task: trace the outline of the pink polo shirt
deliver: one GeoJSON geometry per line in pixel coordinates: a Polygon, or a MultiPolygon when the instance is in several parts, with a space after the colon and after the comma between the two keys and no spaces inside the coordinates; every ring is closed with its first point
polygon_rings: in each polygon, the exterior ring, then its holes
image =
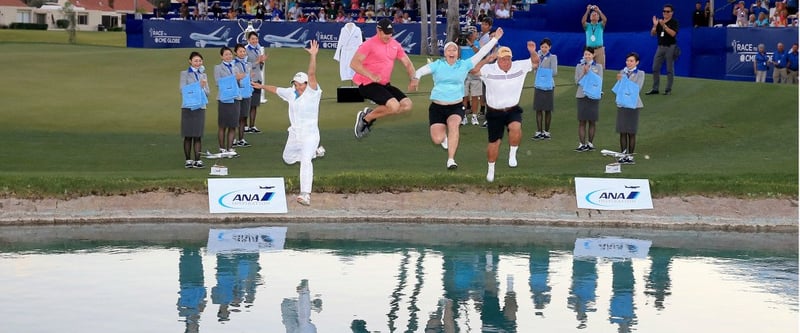
{"type": "MultiPolygon", "coordinates": [[[[365,69],[380,76],[380,83],[385,85],[389,83],[393,69],[395,59],[406,57],[406,54],[401,44],[394,39],[390,39],[388,43],[385,43],[376,35],[370,38],[360,45],[356,52],[365,56],[363,63],[365,69]]],[[[372,83],[371,79],[356,72],[353,78],[353,82],[359,85],[364,85],[372,83]]]]}

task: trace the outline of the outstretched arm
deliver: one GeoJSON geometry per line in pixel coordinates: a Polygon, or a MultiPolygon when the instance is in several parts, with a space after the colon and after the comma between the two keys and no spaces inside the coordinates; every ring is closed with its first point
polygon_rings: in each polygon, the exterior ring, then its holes
{"type": "Polygon", "coordinates": [[[308,76],[308,87],[314,90],[318,90],[318,82],[316,76],[316,57],[318,53],[319,49],[319,43],[315,40],[311,40],[309,48],[305,50],[310,54],[308,70],[307,74],[308,76]]]}
{"type": "Polygon", "coordinates": [[[409,79],[410,80],[408,89],[409,91],[413,88],[412,85],[414,82],[418,82],[415,78],[415,69],[412,62],[411,61],[406,54],[403,57],[399,59],[400,61],[404,66],[407,72],[409,79]]]}
{"type": "Polygon", "coordinates": [[[488,56],[480,61],[475,66],[470,72],[476,75],[480,74],[481,69],[484,65],[496,60],[497,58],[497,54],[493,53],[488,56]]]}

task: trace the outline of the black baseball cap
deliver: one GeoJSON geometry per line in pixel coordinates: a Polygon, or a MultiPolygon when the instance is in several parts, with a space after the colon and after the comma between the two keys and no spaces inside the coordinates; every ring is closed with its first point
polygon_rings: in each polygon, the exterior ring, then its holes
{"type": "Polygon", "coordinates": [[[393,34],[393,28],[392,23],[389,19],[385,18],[384,18],[379,21],[377,25],[378,29],[379,29],[386,34],[393,34]]]}

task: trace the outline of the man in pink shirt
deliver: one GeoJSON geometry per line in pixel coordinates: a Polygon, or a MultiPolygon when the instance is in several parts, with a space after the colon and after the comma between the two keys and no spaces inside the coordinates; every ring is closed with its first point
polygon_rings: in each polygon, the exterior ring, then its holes
{"type": "Polygon", "coordinates": [[[355,138],[361,138],[368,133],[375,120],[386,116],[399,114],[412,110],[412,101],[402,91],[390,84],[390,80],[395,60],[399,60],[404,66],[411,81],[415,80],[415,68],[405,52],[401,44],[392,37],[393,31],[392,22],[387,19],[381,19],[377,25],[377,34],[360,45],[350,64],[355,73],[353,80],[359,87],[359,91],[363,97],[373,101],[378,105],[373,109],[366,108],[358,112],[354,129],[355,138]]]}

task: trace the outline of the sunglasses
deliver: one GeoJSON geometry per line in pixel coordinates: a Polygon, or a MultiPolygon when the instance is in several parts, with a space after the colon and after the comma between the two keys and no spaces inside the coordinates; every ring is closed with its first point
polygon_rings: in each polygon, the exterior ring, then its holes
{"type": "Polygon", "coordinates": [[[672,13],[672,11],[668,10],[664,10],[661,12],[666,13],[672,13]]]}

